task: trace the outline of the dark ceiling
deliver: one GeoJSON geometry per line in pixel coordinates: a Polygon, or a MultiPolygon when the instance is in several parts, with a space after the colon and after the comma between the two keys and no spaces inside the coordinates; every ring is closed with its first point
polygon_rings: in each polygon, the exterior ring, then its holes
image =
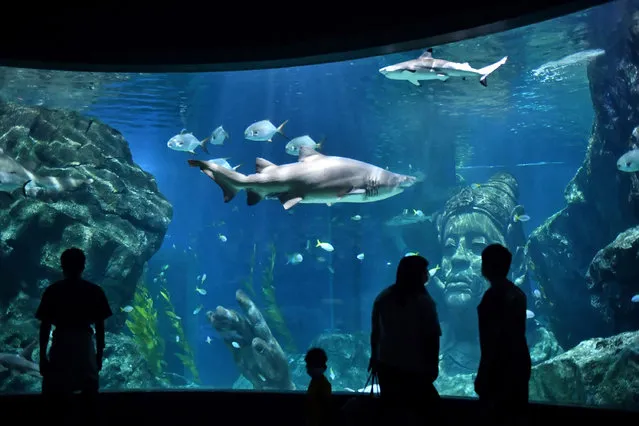
{"type": "Polygon", "coordinates": [[[41,5],[13,0],[11,8],[4,10],[1,28],[0,65],[77,70],[126,71],[197,71],[243,69],[297,65],[362,57],[436,45],[529,24],[607,2],[600,0],[471,1],[467,0],[393,4],[387,1],[344,6],[345,10],[320,2],[298,2],[288,5],[273,3],[259,3],[255,6],[248,2],[231,5],[232,1],[216,2],[155,2],[143,6],[134,1],[127,3],[114,1],[93,5],[67,6],[52,2],[41,5]]]}

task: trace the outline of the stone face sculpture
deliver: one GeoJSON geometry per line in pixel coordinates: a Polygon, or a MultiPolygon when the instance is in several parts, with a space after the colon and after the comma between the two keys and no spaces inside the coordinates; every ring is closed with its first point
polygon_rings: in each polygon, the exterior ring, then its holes
{"type": "Polygon", "coordinates": [[[241,374],[250,381],[256,390],[294,390],[295,386],[292,381],[287,358],[278,342],[274,337],[263,316],[253,301],[241,290],[237,290],[236,299],[245,314],[219,306],[213,311],[207,312],[207,317],[213,327],[220,335],[232,354],[235,362],[241,374]]]}
{"type": "Polygon", "coordinates": [[[468,370],[475,369],[479,358],[476,308],[489,285],[481,274],[481,253],[486,246],[493,243],[499,243],[509,248],[513,254],[513,263],[511,270],[510,279],[521,287],[526,281],[526,268],[524,260],[525,236],[520,222],[513,219],[516,214],[523,215],[523,207],[518,205],[518,183],[512,175],[505,173],[497,173],[484,184],[465,187],[447,201],[444,210],[436,215],[437,228],[442,249],[441,271],[433,276],[429,284],[429,290],[438,301],[438,309],[444,325],[444,347],[455,348],[455,363],[462,365],[468,370]]]}

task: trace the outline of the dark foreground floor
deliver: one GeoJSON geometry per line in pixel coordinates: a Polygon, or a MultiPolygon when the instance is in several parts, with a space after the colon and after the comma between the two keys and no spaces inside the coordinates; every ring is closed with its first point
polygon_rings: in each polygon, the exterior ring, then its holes
{"type": "MultiPolygon", "coordinates": [[[[198,391],[192,392],[171,392],[128,392],[104,393],[100,395],[102,425],[164,425],[215,424],[221,421],[225,424],[260,426],[266,424],[303,426],[304,394],[297,393],[217,392],[198,391]]],[[[599,409],[531,404],[529,425],[570,424],[604,424],[613,425],[632,424],[632,419],[636,419],[637,413],[599,409]]],[[[16,395],[12,396],[0,396],[0,407],[3,419],[19,419],[20,423],[37,424],[47,424],[48,414],[39,395],[16,395]]],[[[478,425],[479,409],[478,400],[445,398],[441,407],[450,425],[478,425]]],[[[334,396],[336,406],[341,406],[352,398],[353,394],[340,394],[334,396]]],[[[365,395],[358,398],[370,398],[365,395]]]]}

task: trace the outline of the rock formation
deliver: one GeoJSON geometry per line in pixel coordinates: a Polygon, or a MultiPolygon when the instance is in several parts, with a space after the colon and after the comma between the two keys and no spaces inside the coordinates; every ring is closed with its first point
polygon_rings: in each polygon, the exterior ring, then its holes
{"type": "Polygon", "coordinates": [[[606,53],[589,63],[588,74],[595,117],[585,160],[565,191],[567,205],[532,233],[527,248],[531,266],[529,270],[542,289],[547,303],[542,310],[548,317],[553,330],[562,346],[570,348],[586,338],[611,334],[616,331],[606,319],[600,308],[610,303],[600,301],[593,305],[586,282],[586,272],[595,254],[612,241],[622,232],[639,222],[639,181],[635,174],[616,171],[616,160],[631,147],[630,138],[633,128],[639,124],[639,92],[635,89],[639,83],[639,59],[636,53],[639,49],[639,3],[633,0],[619,4],[621,18],[602,47],[606,53]]]}
{"type": "Polygon", "coordinates": [[[145,264],[160,247],[172,216],[172,206],[159,192],[154,178],[134,163],[127,143],[120,133],[96,120],[70,112],[0,103],[0,149],[37,175],[93,180],[93,184],[71,191],[45,195],[34,198],[24,196],[18,191],[11,195],[3,193],[0,199],[0,275],[3,281],[0,290],[0,351],[15,351],[37,336],[38,323],[32,318],[44,288],[61,277],[59,258],[63,250],[71,246],[81,247],[87,255],[86,278],[99,284],[104,288],[115,314],[114,319],[107,322],[107,327],[113,331],[119,330],[125,319],[119,308],[131,301],[145,264]],[[12,332],[17,326],[20,330],[19,334],[12,332]]]}

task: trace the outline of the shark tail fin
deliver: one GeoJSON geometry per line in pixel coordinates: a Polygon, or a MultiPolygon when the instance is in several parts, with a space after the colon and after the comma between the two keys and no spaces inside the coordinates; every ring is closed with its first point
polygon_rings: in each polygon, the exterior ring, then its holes
{"type": "Polygon", "coordinates": [[[209,177],[222,189],[225,203],[230,202],[236,195],[239,191],[239,189],[231,184],[231,180],[235,177],[239,177],[236,181],[245,176],[237,172],[225,169],[215,164],[209,164],[208,162],[200,160],[187,160],[189,165],[192,167],[199,167],[201,171],[209,177]]]}
{"type": "Polygon", "coordinates": [[[499,61],[495,63],[482,68],[477,71],[482,75],[480,79],[480,83],[485,87],[487,87],[487,82],[486,80],[488,76],[489,75],[496,70],[501,66],[506,63],[508,57],[506,56],[499,61]]]}

